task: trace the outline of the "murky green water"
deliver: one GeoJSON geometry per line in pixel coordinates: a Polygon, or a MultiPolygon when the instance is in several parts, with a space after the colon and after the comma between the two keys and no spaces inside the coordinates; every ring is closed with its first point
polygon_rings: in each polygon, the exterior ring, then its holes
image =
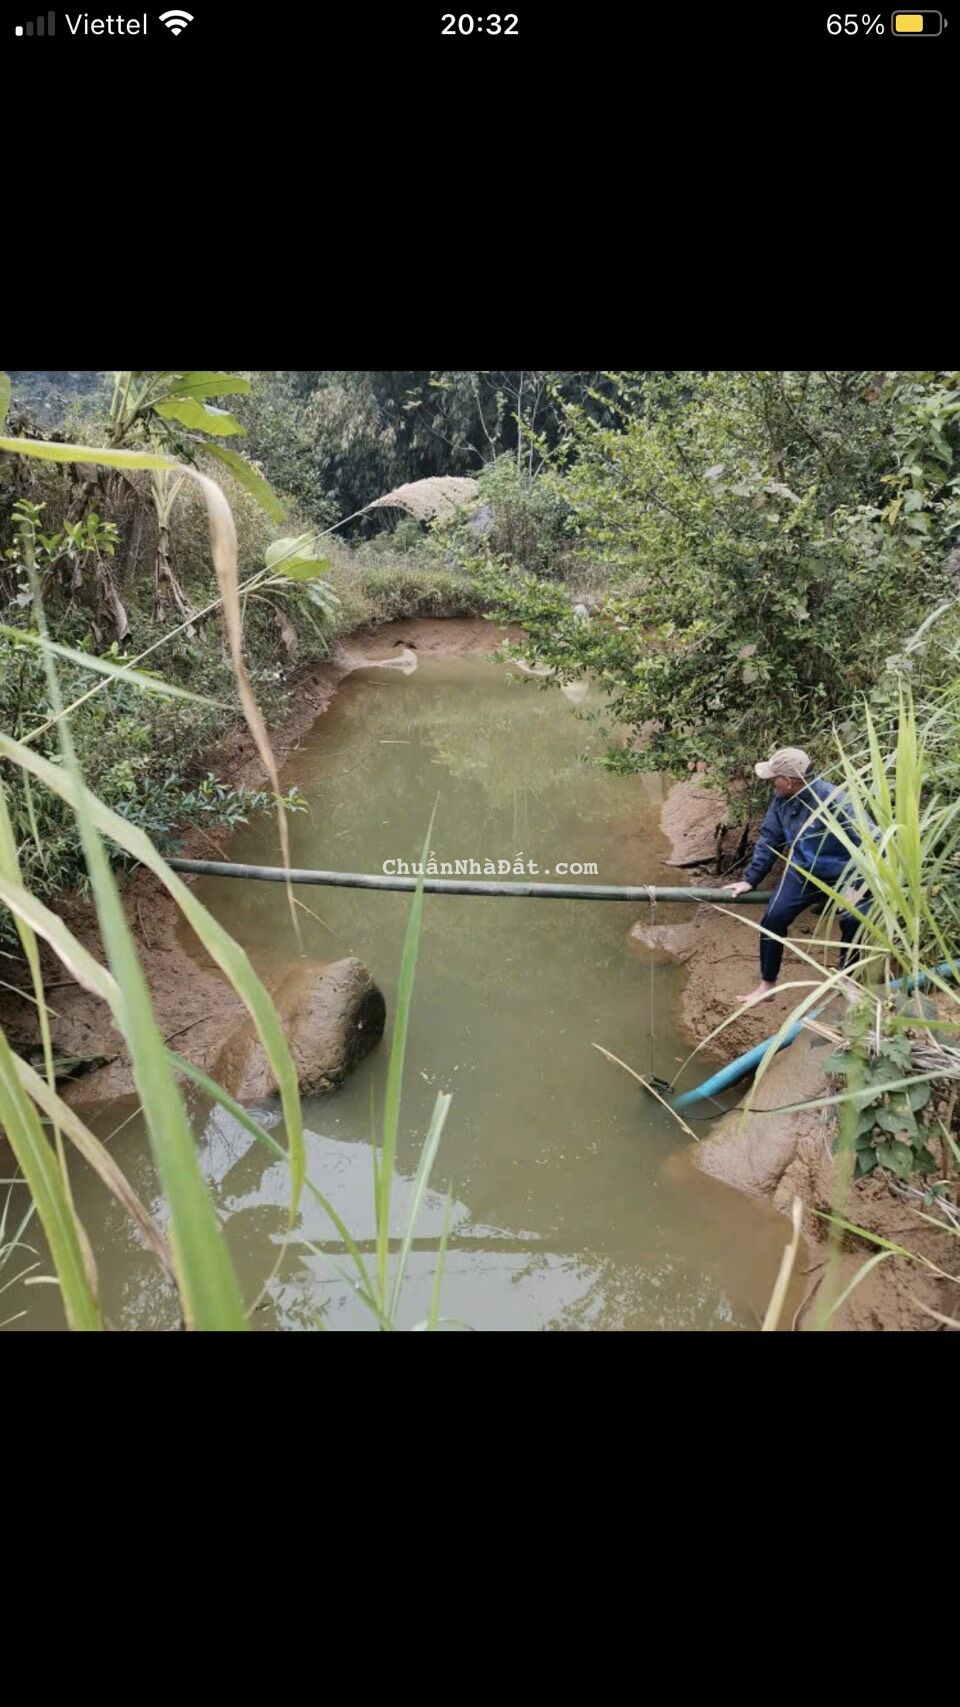
{"type": "MultiPolygon", "coordinates": [[[[642,1071],[671,1075],[689,1047],[674,1028],[680,970],[639,959],[626,945],[635,905],[427,896],[408,1049],[396,1197],[399,1233],[419,1150],[438,1089],[454,1094],[429,1195],[421,1216],[403,1308],[405,1326],[426,1315],[446,1188],[453,1193],[452,1227],[443,1288],[443,1311],[473,1328],[731,1329],[754,1326],[766,1303],[784,1241],[783,1221],[706,1179],[678,1189],[660,1179],[663,1161],[685,1140],[673,1121],[590,1045],[597,1042],[642,1071]]],[[[600,731],[560,696],[485,660],[424,660],[412,676],[374,667],[352,676],[283,773],[309,799],[309,814],[290,819],[293,864],[379,872],[387,859],[415,860],[436,798],[436,859],[534,859],[544,878],[561,861],[597,864],[593,881],[616,883],[662,880],[658,778],[617,777],[582,761],[606,745],[600,731]]],[[[316,917],[300,913],[309,958],[360,957],[388,1000],[388,1037],[336,1094],[306,1101],[310,1173],[360,1242],[372,1240],[371,1093],[380,1107],[408,896],[313,888],[298,893],[316,917]]],[[[287,1172],[226,1115],[197,1100],[195,1107],[204,1171],[214,1187],[248,1300],[268,1275],[284,1223],[287,1172]]],[[[106,1312],[115,1327],[163,1327],[177,1319],[168,1289],[111,1201],[85,1170],[75,1169],[79,1206],[97,1252],[106,1312]]],[[[367,1328],[372,1322],[351,1292],[314,1256],[293,1250],[254,1320],[258,1327],[313,1327],[318,1311],[328,1326],[367,1328]]],[[[200,895],[266,970],[297,958],[282,887],[216,879],[201,882],[200,895]]],[[[115,1155],[159,1220],[162,1212],[139,1118],[112,1140],[115,1155]]],[[[62,1325],[54,1287],[9,1290],[0,1317],[26,1307],[18,1328],[62,1325]]],[[[264,819],[234,836],[229,858],[276,863],[276,828],[264,819]]],[[[330,1230],[308,1197],[301,1229],[316,1241],[330,1230]]],[[[110,1133],[134,1104],[100,1110],[96,1130],[110,1133]]]]}

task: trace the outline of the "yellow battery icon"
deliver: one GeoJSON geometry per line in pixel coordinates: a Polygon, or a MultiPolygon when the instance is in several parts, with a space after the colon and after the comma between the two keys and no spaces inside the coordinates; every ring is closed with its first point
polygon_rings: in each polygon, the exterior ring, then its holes
{"type": "Polygon", "coordinates": [[[892,19],[892,33],[896,35],[915,35],[932,36],[939,35],[942,30],[942,14],[938,11],[922,11],[920,12],[894,12],[892,19]]]}

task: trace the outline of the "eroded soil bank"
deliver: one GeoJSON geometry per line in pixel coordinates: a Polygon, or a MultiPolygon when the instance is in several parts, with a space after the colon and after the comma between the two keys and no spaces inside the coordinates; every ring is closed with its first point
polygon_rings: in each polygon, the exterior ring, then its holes
{"type": "MultiPolygon", "coordinates": [[[[956,1272],[957,1241],[924,1223],[876,1177],[856,1181],[844,1206],[831,1147],[830,1109],[778,1113],[784,1105],[829,1094],[820,1066],[827,1052],[810,1032],[774,1058],[755,1093],[755,1108],[745,1113],[744,1104],[716,1121],[705,1138],[670,1160],[669,1171],[678,1175],[694,1167],[733,1187],[767,1199],[786,1216],[796,1195],[803,1205],[805,1304],[797,1316],[797,1327],[810,1327],[818,1289],[825,1284],[836,1298],[877,1247],[845,1233],[835,1273],[828,1276],[825,1214],[836,1211],[855,1224],[923,1255],[951,1274],[956,1272]]],[[[758,978],[757,956],[759,907],[699,906],[682,923],[638,923],[632,934],[635,949],[684,959],[688,971],[681,1003],[682,1022],[693,1043],[705,1037],[733,1011],[758,978]]],[[[921,1306],[956,1314],[956,1290],[907,1259],[891,1257],[873,1270],[832,1318],[832,1327],[847,1330],[934,1330],[938,1325],[921,1306]]],[[[714,828],[724,817],[723,797],[693,781],[678,783],[667,796],[660,820],[676,862],[714,856],[714,828]]],[[[784,989],[731,1023],[704,1054],[701,1077],[772,1035],[805,991],[784,989]]],[[[815,970],[787,952],[780,983],[815,977],[815,970]]],[[[817,920],[802,915],[791,937],[808,950],[817,920]]],[[[828,1022],[841,1008],[838,997],[823,1015],[828,1022]]],[[[696,884],[720,882],[697,874],[696,884]]]]}

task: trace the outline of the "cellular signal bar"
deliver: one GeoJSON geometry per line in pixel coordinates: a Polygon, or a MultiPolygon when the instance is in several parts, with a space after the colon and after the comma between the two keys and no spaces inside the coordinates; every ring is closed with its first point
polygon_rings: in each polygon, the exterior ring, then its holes
{"type": "Polygon", "coordinates": [[[51,10],[47,13],[46,18],[39,16],[36,20],[36,24],[29,22],[24,25],[17,25],[14,33],[19,36],[33,37],[35,33],[38,37],[51,36],[55,35],[55,12],[51,10]]]}

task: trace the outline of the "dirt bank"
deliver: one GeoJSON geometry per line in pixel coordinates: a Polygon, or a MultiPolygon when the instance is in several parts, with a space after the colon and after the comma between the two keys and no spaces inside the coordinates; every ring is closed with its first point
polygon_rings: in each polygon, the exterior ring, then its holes
{"type": "MultiPolygon", "coordinates": [[[[179,909],[158,880],[144,868],[120,879],[126,912],[135,936],[162,1033],[172,1048],[207,1067],[243,1012],[230,986],[214,967],[204,968],[189,956],[178,940],[179,909]]],[[[506,638],[518,638],[520,631],[478,618],[456,619],[410,618],[355,632],[343,641],[329,662],[307,665],[293,679],[288,713],[270,733],[278,765],[282,765],[329,705],[341,681],[353,671],[377,663],[385,664],[415,656],[449,657],[490,653],[506,638]]],[[[41,945],[45,982],[50,995],[54,1048],[63,1055],[102,1059],[111,1065],[109,1074],[97,1075],[113,1097],[129,1093],[133,1088],[122,1043],[104,1004],[79,987],[45,945],[41,945]]],[[[224,783],[259,788],[267,782],[253,744],[245,728],[231,729],[203,761],[224,783]]],[[[33,1006],[7,989],[0,991],[0,1021],[15,1049],[37,1044],[39,1035],[33,1006]]],[[[76,936],[100,962],[104,960],[91,901],[76,895],[65,897],[57,909],[76,936]]],[[[188,857],[225,857],[229,835],[194,830],[185,835],[180,853],[188,857]]],[[[21,968],[8,980],[30,988],[21,968]]],[[[82,1096],[80,1079],[66,1100],[82,1096]]]]}
{"type": "MultiPolygon", "coordinates": [[[[755,1109],[745,1113],[744,1105],[713,1123],[704,1139],[674,1158],[669,1171],[675,1176],[694,1167],[731,1186],[766,1199],[786,1215],[795,1196],[802,1198],[806,1252],[801,1266],[809,1281],[809,1300],[796,1325],[809,1328],[816,1295],[823,1286],[836,1298],[877,1247],[847,1234],[838,1258],[829,1266],[823,1216],[841,1206],[841,1188],[832,1154],[830,1110],[777,1113],[784,1105],[829,1094],[820,1067],[827,1051],[812,1032],[775,1057],[755,1092],[755,1109]]],[[[760,909],[704,903],[682,922],[672,922],[680,909],[663,909],[663,923],[639,921],[632,934],[635,947],[684,959],[688,970],[681,1002],[681,1022],[694,1043],[719,1025],[756,981],[758,934],[745,920],[759,921],[760,909]]],[[[890,1257],[870,1273],[832,1319],[832,1327],[848,1330],[934,1330],[938,1325],[921,1306],[956,1316],[958,1291],[904,1258],[890,1257]]],[[[957,1240],[919,1221],[908,1204],[875,1176],[854,1183],[842,1212],[846,1219],[928,1258],[952,1274],[958,1272],[957,1240]]],[[[715,857],[714,827],[723,819],[723,798],[692,781],[678,784],[668,794],[660,819],[675,861],[715,857]]],[[[733,1022],[703,1055],[703,1078],[717,1058],[727,1062],[771,1035],[804,991],[786,989],[733,1022]]],[[[818,972],[787,952],[780,982],[816,978],[818,972]]],[[[802,918],[790,936],[817,957],[825,951],[810,941],[817,920],[802,918]]],[[[688,871],[691,883],[721,886],[719,880],[688,871]]],[[[838,997],[822,1015],[827,1022],[840,1008],[838,997]]]]}

